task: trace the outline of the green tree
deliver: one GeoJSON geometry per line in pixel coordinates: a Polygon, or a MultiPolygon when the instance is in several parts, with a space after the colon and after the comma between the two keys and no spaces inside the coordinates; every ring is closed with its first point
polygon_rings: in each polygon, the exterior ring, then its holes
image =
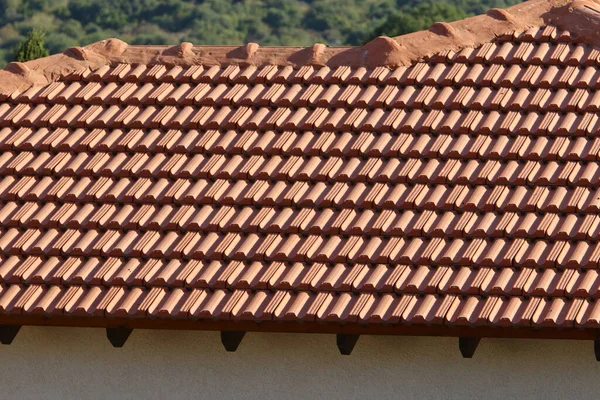
{"type": "Polygon", "coordinates": [[[40,58],[48,56],[49,54],[48,50],[45,47],[45,31],[38,29],[34,29],[30,31],[28,39],[20,44],[18,48],[15,53],[14,57],[15,61],[23,62],[40,58]]]}
{"type": "Polygon", "coordinates": [[[393,37],[421,30],[426,30],[435,22],[449,22],[459,20],[471,16],[481,14],[491,8],[497,7],[502,8],[519,3],[521,0],[457,0],[453,1],[439,0],[399,0],[400,7],[396,12],[389,14],[385,21],[374,29],[365,39],[366,42],[374,37],[382,35],[393,37]]]}
{"type": "MultiPolygon", "coordinates": [[[[187,40],[197,45],[239,45],[249,41],[258,42],[261,46],[276,45],[310,46],[315,43],[331,45],[361,45],[378,35],[395,36],[427,28],[435,21],[450,21],[480,14],[493,7],[503,8],[523,0],[124,0],[0,0],[0,68],[17,56],[14,51],[25,40],[33,27],[43,27],[46,32],[45,47],[53,54],[72,46],[82,46],[114,36],[131,44],[173,45],[187,40]]],[[[18,48],[21,53],[26,53],[25,49],[18,48]]]]}

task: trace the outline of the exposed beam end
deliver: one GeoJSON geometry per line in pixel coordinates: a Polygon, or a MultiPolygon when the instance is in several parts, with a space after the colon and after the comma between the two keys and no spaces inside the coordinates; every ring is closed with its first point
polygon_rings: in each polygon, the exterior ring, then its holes
{"type": "Polygon", "coordinates": [[[476,350],[481,338],[479,337],[459,337],[459,348],[461,353],[464,358],[472,358],[476,350]]]}
{"type": "Polygon", "coordinates": [[[600,339],[596,339],[595,341],[594,339],[594,348],[595,356],[597,361],[600,361],[600,339]]]}
{"type": "Polygon", "coordinates": [[[350,355],[352,352],[358,340],[360,335],[338,334],[336,336],[337,347],[342,355],[350,355]]]}
{"type": "Polygon", "coordinates": [[[11,344],[18,333],[21,327],[21,325],[0,325],[0,343],[1,343],[5,345],[9,345],[11,344]]]}
{"type": "Polygon", "coordinates": [[[231,352],[235,352],[240,344],[246,332],[244,331],[221,331],[221,341],[226,351],[231,352]]]}
{"type": "Polygon", "coordinates": [[[122,327],[116,328],[106,328],[106,334],[108,339],[112,345],[116,348],[120,348],[124,345],[131,333],[132,333],[133,329],[122,327]]]}

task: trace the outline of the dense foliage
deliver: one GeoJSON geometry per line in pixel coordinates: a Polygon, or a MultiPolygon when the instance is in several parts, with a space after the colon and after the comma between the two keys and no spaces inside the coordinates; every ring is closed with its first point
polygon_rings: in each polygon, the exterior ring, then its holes
{"type": "Polygon", "coordinates": [[[20,44],[16,51],[14,55],[14,60],[19,62],[23,62],[47,56],[50,55],[48,51],[45,47],[45,32],[41,30],[37,29],[33,29],[29,34],[28,39],[20,44]]]}
{"type": "Polygon", "coordinates": [[[332,45],[359,45],[380,33],[392,36],[426,28],[435,21],[451,21],[480,13],[491,7],[505,7],[521,0],[0,0],[0,64],[11,61],[18,46],[25,41],[33,27],[46,30],[46,45],[51,53],[60,52],[71,46],[87,44],[110,37],[118,37],[131,44],[176,44],[186,40],[198,44],[240,44],[251,41],[264,45],[309,45],[316,42],[332,45]]]}

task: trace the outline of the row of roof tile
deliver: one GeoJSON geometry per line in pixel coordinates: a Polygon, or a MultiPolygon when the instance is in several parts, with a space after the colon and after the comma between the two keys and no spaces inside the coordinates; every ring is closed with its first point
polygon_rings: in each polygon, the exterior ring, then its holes
{"type": "Polygon", "coordinates": [[[222,179],[212,182],[205,180],[196,181],[183,179],[171,181],[165,178],[158,179],[142,178],[138,180],[84,177],[77,180],[72,177],[57,178],[28,176],[22,178],[8,176],[0,181],[0,200],[39,201],[55,201],[81,204],[93,202],[99,203],[198,204],[310,207],[397,209],[418,209],[444,211],[459,210],[463,211],[574,212],[597,213],[600,209],[600,190],[592,187],[579,187],[575,188],[543,186],[533,188],[524,186],[446,185],[407,184],[363,183],[350,184],[345,182],[329,183],[320,182],[311,185],[307,182],[297,182],[288,186],[284,181],[274,182],[261,180],[253,182],[241,181],[234,183],[222,179]]]}
{"type": "Polygon", "coordinates": [[[235,155],[229,157],[223,154],[205,155],[168,154],[124,153],[111,154],[107,152],[89,153],[85,152],[75,153],[62,152],[58,153],[16,152],[5,152],[0,155],[0,175],[15,178],[20,176],[87,177],[123,178],[118,186],[124,190],[148,179],[190,179],[196,184],[205,180],[227,180],[241,188],[260,180],[280,182],[286,181],[322,183],[343,182],[349,183],[372,182],[386,183],[483,185],[596,187],[600,181],[600,165],[595,161],[523,161],[511,160],[504,163],[500,160],[466,159],[380,158],[365,158],[278,156],[267,157],[260,155],[249,156],[235,155]]]}
{"type": "Polygon", "coordinates": [[[550,240],[539,240],[520,238],[486,238],[402,237],[319,235],[238,233],[201,232],[191,231],[186,233],[153,231],[86,230],[78,229],[35,229],[3,228],[0,232],[0,255],[63,255],[82,256],[175,258],[209,260],[213,259],[324,262],[391,263],[446,265],[469,265],[547,267],[564,266],[586,268],[598,268],[600,260],[600,244],[594,241],[550,240]]]}
{"type": "Polygon", "coordinates": [[[0,224],[5,227],[31,228],[114,229],[136,230],[143,232],[148,230],[198,232],[247,232],[292,234],[290,233],[333,235],[451,237],[520,238],[563,240],[578,239],[594,239],[600,236],[600,214],[523,213],[515,212],[466,212],[430,210],[420,211],[386,209],[382,210],[347,208],[339,209],[325,208],[317,210],[311,208],[271,207],[260,208],[235,206],[151,205],[118,205],[113,203],[80,205],[75,203],[0,202],[0,224]]]}
{"type": "Polygon", "coordinates": [[[214,319],[218,320],[352,322],[376,324],[381,323],[391,323],[502,326],[598,327],[600,319],[600,302],[582,299],[505,297],[496,296],[485,298],[470,296],[464,298],[454,295],[439,296],[433,295],[403,295],[385,294],[380,296],[370,293],[361,294],[321,292],[317,293],[280,291],[276,292],[238,290],[234,291],[195,289],[191,290],[158,288],[153,289],[114,287],[108,289],[100,286],[85,287],[76,285],[71,287],[34,285],[29,286],[11,285],[7,287],[0,286],[0,312],[14,314],[45,315],[125,317],[179,319],[214,319]]]}
{"type": "Polygon", "coordinates": [[[232,85],[149,83],[142,85],[131,83],[120,85],[113,83],[103,84],[96,82],[84,84],[76,82],[68,85],[60,81],[46,88],[35,87],[13,99],[15,104],[31,104],[32,114],[42,114],[55,105],[70,104],[102,105],[109,104],[140,106],[156,105],[171,106],[197,105],[212,106],[326,107],[349,108],[393,108],[486,109],[588,111],[598,111],[598,92],[600,72],[594,67],[579,69],[572,67],[561,70],[556,67],[543,68],[538,66],[525,67],[516,65],[509,68],[499,65],[480,69],[459,64],[465,68],[451,67],[440,76],[425,76],[422,81],[407,86],[397,85],[368,85],[312,84],[308,86],[279,84],[267,85],[238,84],[232,85]],[[462,75],[463,70],[469,72],[462,75]]]}
{"type": "Polygon", "coordinates": [[[202,132],[177,130],[161,131],[95,129],[91,131],[62,128],[54,129],[10,128],[0,129],[0,151],[49,152],[53,154],[61,152],[78,153],[89,152],[93,153],[106,152],[147,153],[149,158],[154,153],[170,154],[184,153],[189,157],[200,152],[206,157],[216,154],[269,156],[274,155],[286,156],[357,157],[432,158],[443,159],[450,158],[498,160],[564,160],[571,161],[600,159],[600,138],[583,136],[573,137],[562,136],[498,135],[487,135],[411,133],[341,132],[268,132],[247,131],[243,132],[210,130],[202,132]]]}
{"type": "Polygon", "coordinates": [[[600,274],[597,269],[566,269],[562,270],[526,268],[470,267],[390,265],[303,263],[222,261],[178,260],[123,258],[112,257],[107,259],[74,257],[67,258],[30,256],[26,257],[11,256],[0,260],[0,283],[11,284],[43,284],[71,286],[76,285],[134,286],[184,288],[264,290],[297,290],[348,292],[415,294],[450,294],[496,296],[592,297],[600,297],[600,274]]]}
{"type": "Polygon", "coordinates": [[[422,133],[432,132],[450,134],[480,133],[484,135],[493,134],[546,135],[550,136],[575,135],[598,135],[600,123],[596,113],[569,112],[564,114],[557,111],[539,112],[464,110],[445,110],[437,109],[429,111],[396,109],[388,110],[381,108],[372,111],[362,108],[350,111],[340,108],[333,111],[326,107],[320,107],[313,110],[303,107],[295,109],[285,108],[221,107],[204,106],[199,108],[188,106],[181,108],[173,106],[162,107],[150,106],[143,108],[132,106],[122,108],[116,105],[106,108],[100,105],[84,106],[78,105],[68,108],[64,105],[56,105],[48,109],[46,105],[32,106],[28,104],[10,105],[4,102],[0,107],[0,127],[26,127],[83,128],[172,129],[273,130],[362,131],[422,133]]]}

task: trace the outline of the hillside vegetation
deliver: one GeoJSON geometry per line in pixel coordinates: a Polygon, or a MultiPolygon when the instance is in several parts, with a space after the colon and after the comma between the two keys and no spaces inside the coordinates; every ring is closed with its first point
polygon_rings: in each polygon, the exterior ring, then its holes
{"type": "Polygon", "coordinates": [[[241,44],[252,41],[264,45],[310,45],[317,42],[332,45],[359,45],[380,34],[393,36],[427,28],[432,22],[456,20],[481,13],[492,7],[505,7],[521,0],[0,0],[0,66],[12,60],[16,50],[34,27],[46,31],[46,45],[51,54],[61,52],[74,45],[84,45],[110,37],[118,37],[130,44],[177,44],[183,41],[189,41],[195,44],[241,44]]]}

